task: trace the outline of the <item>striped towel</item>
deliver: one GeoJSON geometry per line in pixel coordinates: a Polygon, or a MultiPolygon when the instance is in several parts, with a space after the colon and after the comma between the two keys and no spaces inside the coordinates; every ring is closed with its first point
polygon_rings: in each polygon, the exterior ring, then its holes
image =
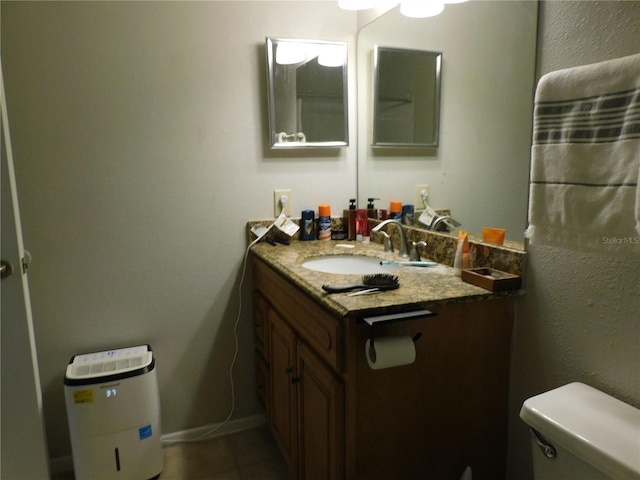
{"type": "Polygon", "coordinates": [[[525,234],[532,244],[546,244],[580,249],[616,252],[640,252],[640,190],[637,185],[640,174],[640,54],[599,63],[552,72],[542,77],[538,84],[535,101],[529,208],[529,226],[525,234]]]}

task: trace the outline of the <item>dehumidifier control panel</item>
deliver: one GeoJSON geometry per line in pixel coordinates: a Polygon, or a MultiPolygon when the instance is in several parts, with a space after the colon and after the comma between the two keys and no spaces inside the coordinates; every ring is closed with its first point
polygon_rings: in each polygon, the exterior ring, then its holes
{"type": "Polygon", "coordinates": [[[119,349],[102,351],[84,354],[76,355],[72,358],[67,367],[65,378],[66,383],[76,380],[80,381],[94,379],[103,379],[110,376],[115,375],[129,374],[133,372],[137,372],[141,369],[152,369],[154,361],[153,354],[149,345],[136,346],[119,349]]]}

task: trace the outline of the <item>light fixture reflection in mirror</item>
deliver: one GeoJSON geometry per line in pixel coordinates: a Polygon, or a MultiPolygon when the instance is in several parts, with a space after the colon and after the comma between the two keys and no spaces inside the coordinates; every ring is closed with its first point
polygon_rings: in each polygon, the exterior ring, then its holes
{"type": "Polygon", "coordinates": [[[347,96],[347,45],[343,42],[334,42],[267,38],[266,43],[270,145],[272,149],[316,147],[338,147],[348,145],[347,96]]]}
{"type": "Polygon", "coordinates": [[[438,15],[443,12],[446,4],[451,4],[464,3],[470,0],[389,0],[338,0],[338,6],[343,9],[348,10],[366,10],[374,8],[381,8],[387,10],[400,4],[400,12],[407,17],[416,18],[426,18],[438,15]]]}
{"type": "Polygon", "coordinates": [[[323,66],[328,67],[342,67],[345,63],[345,58],[346,52],[345,48],[341,45],[323,45],[319,47],[318,59],[318,63],[323,66]]]}
{"type": "Polygon", "coordinates": [[[278,45],[276,49],[276,62],[280,65],[290,65],[302,62],[306,60],[306,49],[304,45],[298,43],[286,42],[278,45]]]}
{"type": "Polygon", "coordinates": [[[374,49],[374,120],[373,147],[400,147],[415,148],[438,147],[439,133],[441,64],[443,53],[420,50],[386,47],[376,45],[374,49]]]}

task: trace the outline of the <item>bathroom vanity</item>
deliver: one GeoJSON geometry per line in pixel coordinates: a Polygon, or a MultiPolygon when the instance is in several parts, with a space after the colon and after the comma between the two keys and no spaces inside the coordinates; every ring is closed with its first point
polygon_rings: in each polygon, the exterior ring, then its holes
{"type": "Polygon", "coordinates": [[[472,467],[474,480],[505,478],[510,341],[513,319],[513,292],[494,293],[462,281],[444,264],[434,268],[395,267],[401,283],[398,289],[367,295],[327,294],[321,288],[323,284],[360,283],[361,275],[336,274],[311,271],[302,266],[304,260],[314,256],[339,254],[374,256],[381,259],[397,260],[396,254],[382,252],[382,245],[358,243],[353,249],[339,249],[334,242],[291,242],[290,246],[258,244],[252,248],[255,286],[254,301],[257,393],[278,444],[296,479],[459,479],[468,464],[472,467]],[[410,365],[374,370],[366,363],[365,344],[372,334],[372,327],[361,319],[365,317],[427,309],[431,314],[374,326],[376,337],[422,334],[415,344],[416,360],[410,365]]]}

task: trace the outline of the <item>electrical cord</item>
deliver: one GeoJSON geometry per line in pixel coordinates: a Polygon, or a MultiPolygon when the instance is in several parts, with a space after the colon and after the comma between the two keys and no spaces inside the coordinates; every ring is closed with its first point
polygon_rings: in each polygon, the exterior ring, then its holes
{"type": "Polygon", "coordinates": [[[234,324],[233,333],[235,348],[229,370],[229,378],[231,390],[231,407],[227,416],[222,422],[203,433],[197,435],[191,438],[187,438],[174,440],[163,440],[163,446],[169,446],[181,443],[199,442],[208,439],[213,434],[227,424],[232,417],[235,409],[235,391],[233,377],[233,371],[237,358],[239,348],[239,344],[237,330],[241,317],[242,309],[242,290],[245,276],[248,257],[251,247],[263,238],[275,224],[275,223],[259,233],[253,231],[258,237],[250,243],[244,253],[242,267],[242,272],[238,289],[238,294],[239,304],[237,316],[234,324]]]}

